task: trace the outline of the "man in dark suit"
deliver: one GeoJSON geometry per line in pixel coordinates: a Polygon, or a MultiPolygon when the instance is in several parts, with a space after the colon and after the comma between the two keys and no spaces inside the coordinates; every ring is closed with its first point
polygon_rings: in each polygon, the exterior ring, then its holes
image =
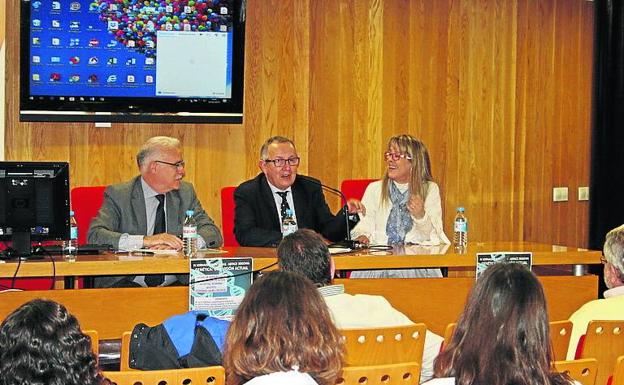
{"type": "MultiPolygon", "coordinates": [[[[198,229],[200,248],[205,246],[214,247],[222,245],[222,237],[220,231],[203,209],[191,184],[183,181],[185,172],[179,139],[167,137],[153,137],[144,144],[136,156],[141,175],[127,182],[109,186],[104,193],[104,201],[97,215],[91,223],[88,234],[88,243],[109,244],[122,250],[131,250],[143,248],[180,250],[184,244],[180,238],[186,211],[193,210],[198,229]]],[[[157,286],[175,283],[176,276],[157,276],[129,276],[101,277],[95,279],[95,287],[128,286],[157,286]]],[[[178,280],[187,281],[187,277],[178,277],[178,280]]]]}
{"type": "MultiPolygon", "coordinates": [[[[261,148],[259,166],[262,171],[257,177],[241,184],[234,192],[235,206],[235,222],[234,231],[238,242],[244,246],[276,246],[283,237],[283,219],[285,215],[291,214],[298,228],[306,228],[314,230],[330,241],[338,241],[346,238],[346,225],[343,211],[333,216],[327,204],[319,181],[313,178],[297,175],[297,168],[300,161],[294,143],[288,138],[276,136],[267,140],[261,148]]],[[[363,212],[364,208],[358,200],[348,201],[349,213],[363,212]]]]}

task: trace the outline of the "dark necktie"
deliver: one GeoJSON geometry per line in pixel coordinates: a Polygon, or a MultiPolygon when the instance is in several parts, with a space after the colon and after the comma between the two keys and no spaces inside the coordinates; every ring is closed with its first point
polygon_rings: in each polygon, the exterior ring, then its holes
{"type": "MultiPolygon", "coordinates": [[[[165,219],[164,204],[165,198],[164,194],[160,194],[155,196],[159,203],[156,210],[153,235],[154,235],[166,232],[166,224],[165,219]]],[[[147,286],[152,287],[158,286],[163,283],[164,279],[164,275],[160,274],[154,274],[150,275],[145,275],[145,282],[147,286]]]]}
{"type": "Polygon", "coordinates": [[[287,198],[288,191],[284,192],[276,192],[281,198],[282,199],[280,207],[280,213],[282,220],[286,215],[287,210],[290,210],[290,207],[288,203],[287,198]]]}
{"type": "Polygon", "coordinates": [[[153,233],[154,235],[166,232],[165,212],[164,210],[165,194],[160,194],[155,196],[159,202],[156,211],[155,219],[154,224],[154,229],[153,233]]]}

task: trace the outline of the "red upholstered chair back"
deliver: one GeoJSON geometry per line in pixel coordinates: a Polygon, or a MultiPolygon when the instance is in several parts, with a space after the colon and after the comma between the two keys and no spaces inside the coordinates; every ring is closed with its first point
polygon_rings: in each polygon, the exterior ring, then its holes
{"type": "Polygon", "coordinates": [[[224,242],[224,246],[239,246],[234,234],[234,223],[235,203],[233,195],[236,187],[230,186],[222,188],[221,193],[222,230],[224,242]]]}
{"type": "Polygon", "coordinates": [[[345,195],[347,199],[353,198],[361,200],[364,193],[368,185],[378,179],[352,179],[350,180],[344,180],[341,185],[341,192],[345,195]]]}
{"type": "Polygon", "coordinates": [[[106,186],[90,186],[88,187],[76,187],[71,190],[71,202],[72,206],[78,226],[78,241],[79,245],[87,244],[87,234],[91,221],[97,214],[103,202],[103,196],[106,186]]]}

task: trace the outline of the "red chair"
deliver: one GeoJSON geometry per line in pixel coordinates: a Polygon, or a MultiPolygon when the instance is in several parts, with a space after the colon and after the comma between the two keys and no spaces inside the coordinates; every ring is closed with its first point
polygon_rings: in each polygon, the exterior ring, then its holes
{"type": "Polygon", "coordinates": [[[87,234],[91,221],[97,214],[103,202],[105,186],[91,186],[89,187],[76,187],[71,190],[71,199],[72,207],[75,213],[75,218],[78,225],[78,241],[79,245],[87,244],[87,234]]]}
{"type": "Polygon", "coordinates": [[[221,205],[222,227],[224,242],[224,246],[231,247],[239,246],[234,234],[234,221],[235,203],[233,195],[236,187],[230,186],[222,188],[221,193],[221,205]]]}
{"type": "Polygon", "coordinates": [[[345,180],[342,182],[340,190],[345,195],[347,199],[353,198],[361,200],[366,189],[369,184],[379,179],[352,179],[350,180],[345,180]]]}

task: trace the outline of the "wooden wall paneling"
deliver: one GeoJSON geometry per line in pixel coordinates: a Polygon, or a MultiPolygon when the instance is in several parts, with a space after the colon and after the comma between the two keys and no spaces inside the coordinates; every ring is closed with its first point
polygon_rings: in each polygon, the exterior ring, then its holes
{"type": "MultiPolygon", "coordinates": [[[[182,138],[188,180],[194,182],[204,208],[220,223],[219,189],[257,175],[258,150],[268,136],[279,134],[295,138],[302,161],[299,171],[319,178],[328,185],[337,186],[342,179],[380,177],[384,169],[382,155],[389,135],[406,132],[421,138],[430,149],[434,175],[442,190],[445,230],[450,233],[455,206],[465,205],[470,222],[470,240],[526,240],[582,246],[587,242],[587,202],[576,202],[576,187],[589,185],[593,4],[582,0],[505,0],[382,0],[318,2],[272,0],[247,4],[245,114],[243,125],[151,124],[114,123],[111,128],[95,128],[92,123],[23,123],[18,118],[19,35],[16,29],[7,30],[6,159],[54,159],[71,161],[73,186],[116,183],[138,174],[134,158],[139,145],[151,135],[173,135],[182,138]],[[551,194],[554,184],[568,185],[572,200],[554,205],[551,194]]],[[[6,2],[6,19],[19,19],[18,2],[6,2]]],[[[339,201],[328,196],[335,209],[339,201]]]]}
{"type": "Polygon", "coordinates": [[[4,43],[5,38],[6,22],[6,0],[0,0],[0,45],[1,47],[4,43]]]}
{"type": "Polygon", "coordinates": [[[548,116],[552,116],[552,93],[551,89],[553,84],[552,73],[553,17],[554,2],[528,2],[521,8],[527,12],[526,33],[526,53],[517,57],[522,61],[519,65],[526,66],[526,78],[524,91],[526,103],[526,164],[520,165],[526,169],[524,189],[525,193],[525,215],[524,232],[526,240],[544,236],[548,238],[548,234],[543,234],[543,230],[552,224],[549,218],[541,218],[543,213],[550,210],[552,203],[552,196],[547,200],[543,193],[548,185],[551,189],[553,155],[551,151],[553,146],[550,131],[554,126],[548,116]],[[546,222],[539,226],[541,219],[546,222]]]}

